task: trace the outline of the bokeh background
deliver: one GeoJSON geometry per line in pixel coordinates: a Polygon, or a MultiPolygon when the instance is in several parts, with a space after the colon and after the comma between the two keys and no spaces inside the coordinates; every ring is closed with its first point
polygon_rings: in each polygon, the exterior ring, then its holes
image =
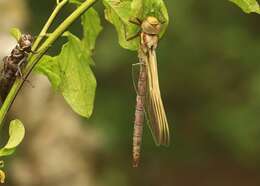
{"type": "MultiPolygon", "coordinates": [[[[246,186],[260,186],[260,82],[260,16],[255,14],[246,15],[237,7],[228,1],[204,1],[186,0],[184,1],[166,1],[170,17],[170,23],[167,33],[160,42],[158,50],[158,63],[161,89],[171,129],[171,145],[167,148],[155,146],[149,129],[145,126],[143,141],[141,166],[135,170],[131,166],[131,152],[135,99],[135,92],[132,85],[131,65],[137,61],[136,53],[125,50],[118,45],[116,32],[112,26],[104,20],[103,6],[100,0],[95,6],[102,18],[103,31],[98,39],[94,56],[96,64],[94,70],[98,83],[94,112],[89,120],[81,118],[72,112],[61,96],[51,90],[50,85],[45,77],[33,75],[30,80],[34,86],[26,85],[13,106],[9,118],[19,117],[24,123],[27,131],[25,140],[14,156],[6,158],[6,171],[8,175],[6,185],[11,186],[139,186],[246,186]]],[[[8,36],[8,28],[15,26],[20,27],[25,31],[37,34],[54,7],[55,0],[0,0],[0,56],[7,55],[15,42],[8,36]]],[[[81,34],[80,22],[76,22],[71,28],[72,33],[81,34]]],[[[59,41],[49,53],[53,54],[59,51],[60,45],[63,41],[59,41]]],[[[73,10],[68,8],[61,14],[61,18],[73,10]]]]}

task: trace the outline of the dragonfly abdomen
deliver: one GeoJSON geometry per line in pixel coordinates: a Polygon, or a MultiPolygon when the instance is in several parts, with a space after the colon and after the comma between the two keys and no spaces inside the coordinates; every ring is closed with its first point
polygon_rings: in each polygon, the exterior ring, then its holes
{"type": "Polygon", "coordinates": [[[136,101],[135,120],[134,125],[133,144],[133,167],[137,167],[139,165],[141,149],[142,137],[143,130],[144,116],[144,110],[146,87],[146,70],[143,64],[141,64],[141,65],[138,82],[137,93],[136,101]]]}

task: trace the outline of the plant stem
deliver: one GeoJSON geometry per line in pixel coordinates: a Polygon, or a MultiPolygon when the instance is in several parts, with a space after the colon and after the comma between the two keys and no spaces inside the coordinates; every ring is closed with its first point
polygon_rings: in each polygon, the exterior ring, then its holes
{"type": "Polygon", "coordinates": [[[41,31],[39,35],[35,41],[32,47],[32,51],[35,51],[42,40],[42,38],[46,35],[49,28],[53,22],[55,18],[64,5],[69,1],[67,0],[62,0],[61,2],[57,1],[57,5],[49,18],[41,31]]]}
{"type": "Polygon", "coordinates": [[[22,79],[18,78],[15,82],[11,89],[2,106],[0,112],[0,129],[3,124],[3,121],[8,111],[15,99],[25,80],[29,75],[30,74],[37,63],[50,47],[57,39],[59,37],[63,34],[71,24],[87,10],[97,1],[95,0],[87,0],[83,3],[71,14],[54,30],[39,48],[35,54],[31,56],[25,69],[24,70],[24,77],[26,78],[22,79]]]}

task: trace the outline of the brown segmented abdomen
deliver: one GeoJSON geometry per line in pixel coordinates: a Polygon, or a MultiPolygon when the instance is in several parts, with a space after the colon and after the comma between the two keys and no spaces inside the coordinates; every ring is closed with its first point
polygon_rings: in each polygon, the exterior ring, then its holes
{"type": "MultiPolygon", "coordinates": [[[[140,159],[141,148],[142,138],[143,129],[144,117],[144,110],[145,98],[147,82],[147,72],[145,66],[145,62],[144,62],[142,57],[140,56],[139,56],[140,62],[141,64],[138,82],[137,91],[136,103],[135,118],[134,124],[133,143],[133,167],[138,167],[140,159]]],[[[139,55],[142,55],[141,53],[144,51],[139,51],[139,55]]]]}

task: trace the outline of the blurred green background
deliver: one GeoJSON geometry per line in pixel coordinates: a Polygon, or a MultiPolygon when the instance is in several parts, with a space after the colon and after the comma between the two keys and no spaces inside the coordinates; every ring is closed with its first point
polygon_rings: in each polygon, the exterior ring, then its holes
{"type": "MultiPolygon", "coordinates": [[[[186,0],[184,1],[165,1],[170,15],[170,23],[167,33],[159,43],[158,54],[158,66],[162,96],[164,101],[170,125],[172,138],[170,148],[156,147],[151,136],[149,129],[145,126],[142,149],[142,157],[140,167],[136,169],[131,168],[132,133],[133,127],[135,100],[135,93],[132,83],[131,64],[138,62],[136,53],[125,50],[119,46],[115,29],[104,18],[103,7],[100,0],[95,6],[102,18],[103,31],[98,39],[94,56],[96,64],[94,70],[98,83],[94,112],[90,120],[86,121],[82,118],[81,130],[90,136],[89,127],[92,133],[98,132],[100,136],[91,142],[101,144],[95,150],[81,153],[81,156],[92,159],[86,161],[90,166],[89,172],[80,172],[92,180],[91,184],[82,183],[74,184],[68,184],[73,175],[66,176],[62,181],[66,185],[129,186],[135,185],[150,186],[220,186],[241,185],[260,186],[260,180],[260,83],[260,32],[259,15],[254,14],[246,15],[237,7],[228,1],[204,1],[186,0]]],[[[29,0],[24,2],[28,5],[29,17],[26,29],[36,35],[54,7],[55,0],[29,0]]],[[[28,158],[22,149],[30,148],[25,143],[12,158],[11,163],[19,156],[28,158]]],[[[17,184],[10,167],[8,186],[23,185],[21,181],[17,184]]],[[[30,185],[59,185],[60,181],[42,182],[38,176],[38,181],[30,185]]],[[[78,21],[71,27],[72,32],[80,34],[80,26],[78,21]]],[[[44,157],[47,162],[55,154],[50,153],[44,157]]],[[[26,140],[31,141],[30,137],[34,135],[29,129],[26,140]]],[[[55,53],[60,49],[58,45],[49,53],[55,53]]],[[[31,156],[27,163],[33,162],[33,156],[31,156]]],[[[65,15],[72,10],[68,8],[64,13],[65,15]]],[[[30,170],[32,175],[36,170],[30,170]]],[[[79,170],[74,165],[73,169],[79,170]]]]}

